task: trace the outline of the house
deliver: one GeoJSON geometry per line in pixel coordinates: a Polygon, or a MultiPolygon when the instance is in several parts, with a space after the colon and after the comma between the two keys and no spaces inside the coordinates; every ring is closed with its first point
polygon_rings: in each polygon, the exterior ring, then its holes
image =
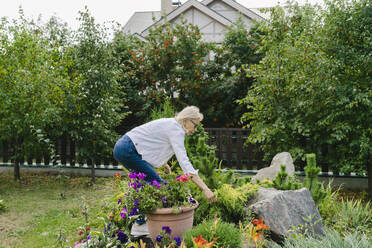
{"type": "Polygon", "coordinates": [[[250,29],[255,22],[265,19],[264,14],[259,11],[259,9],[251,9],[247,8],[233,0],[204,0],[200,2],[196,0],[189,0],[183,4],[179,2],[172,3],[172,0],[161,0],[161,11],[135,12],[125,25],[123,29],[123,32],[137,35],[140,39],[145,41],[151,27],[156,24],[159,25],[163,24],[166,20],[171,23],[180,23],[182,17],[194,25],[198,26],[201,33],[203,41],[221,43],[223,40],[225,34],[228,30],[227,28],[241,16],[242,19],[247,29],[250,29]]]}

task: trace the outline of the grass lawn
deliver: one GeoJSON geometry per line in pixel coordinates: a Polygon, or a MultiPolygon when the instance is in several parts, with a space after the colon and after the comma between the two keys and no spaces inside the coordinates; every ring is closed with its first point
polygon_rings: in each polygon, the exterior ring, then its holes
{"type": "Polygon", "coordinates": [[[4,203],[7,208],[5,212],[0,212],[0,248],[11,247],[56,247],[56,241],[60,233],[64,234],[68,247],[80,238],[77,232],[85,223],[82,206],[87,206],[88,210],[88,220],[91,225],[92,230],[97,229],[100,222],[98,218],[98,214],[101,208],[101,199],[111,196],[114,192],[113,182],[113,178],[96,178],[96,185],[90,186],[90,178],[86,177],[73,177],[67,179],[67,184],[63,184],[55,175],[49,175],[21,174],[22,179],[21,182],[14,182],[12,174],[0,174],[0,199],[3,199],[4,203]],[[61,193],[65,192],[65,198],[62,200],[61,193]]]}

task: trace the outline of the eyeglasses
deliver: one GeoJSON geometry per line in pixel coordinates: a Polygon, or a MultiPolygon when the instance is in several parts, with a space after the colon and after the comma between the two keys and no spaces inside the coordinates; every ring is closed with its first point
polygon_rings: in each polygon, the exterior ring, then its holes
{"type": "Polygon", "coordinates": [[[192,124],[193,124],[195,130],[196,129],[197,129],[199,125],[200,124],[196,124],[192,119],[189,119],[192,124]]]}

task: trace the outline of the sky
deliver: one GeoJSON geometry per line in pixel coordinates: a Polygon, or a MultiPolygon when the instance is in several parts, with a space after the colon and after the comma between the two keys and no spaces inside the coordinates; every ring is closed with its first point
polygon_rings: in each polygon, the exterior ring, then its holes
{"type": "MultiPolygon", "coordinates": [[[[124,26],[135,11],[156,11],[160,10],[161,0],[0,0],[0,18],[5,16],[11,19],[17,18],[18,16],[19,7],[21,6],[26,17],[35,20],[41,15],[43,21],[46,22],[52,15],[59,17],[63,22],[67,22],[70,28],[75,29],[78,27],[79,23],[76,19],[78,16],[78,12],[84,9],[84,6],[87,6],[90,12],[95,19],[97,23],[102,24],[106,22],[115,21],[124,26]]],[[[249,8],[270,7],[279,3],[281,4],[287,1],[269,0],[236,0],[241,4],[249,8]]],[[[312,3],[321,3],[323,0],[308,0],[312,3]]],[[[298,0],[299,3],[304,3],[306,0],[298,0]]],[[[187,0],[181,0],[181,3],[185,3],[187,0]]]]}

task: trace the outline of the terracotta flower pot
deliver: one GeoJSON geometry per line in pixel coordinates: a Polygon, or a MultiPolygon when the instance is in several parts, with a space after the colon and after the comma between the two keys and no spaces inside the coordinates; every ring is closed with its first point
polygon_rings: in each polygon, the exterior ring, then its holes
{"type": "Polygon", "coordinates": [[[174,237],[181,237],[187,230],[192,228],[193,224],[194,210],[199,206],[198,201],[195,205],[188,207],[180,207],[176,209],[172,208],[161,208],[156,210],[150,214],[146,214],[147,218],[147,224],[150,236],[154,243],[155,243],[156,238],[162,230],[162,226],[168,226],[172,230],[170,236],[173,240],[174,237]]]}

